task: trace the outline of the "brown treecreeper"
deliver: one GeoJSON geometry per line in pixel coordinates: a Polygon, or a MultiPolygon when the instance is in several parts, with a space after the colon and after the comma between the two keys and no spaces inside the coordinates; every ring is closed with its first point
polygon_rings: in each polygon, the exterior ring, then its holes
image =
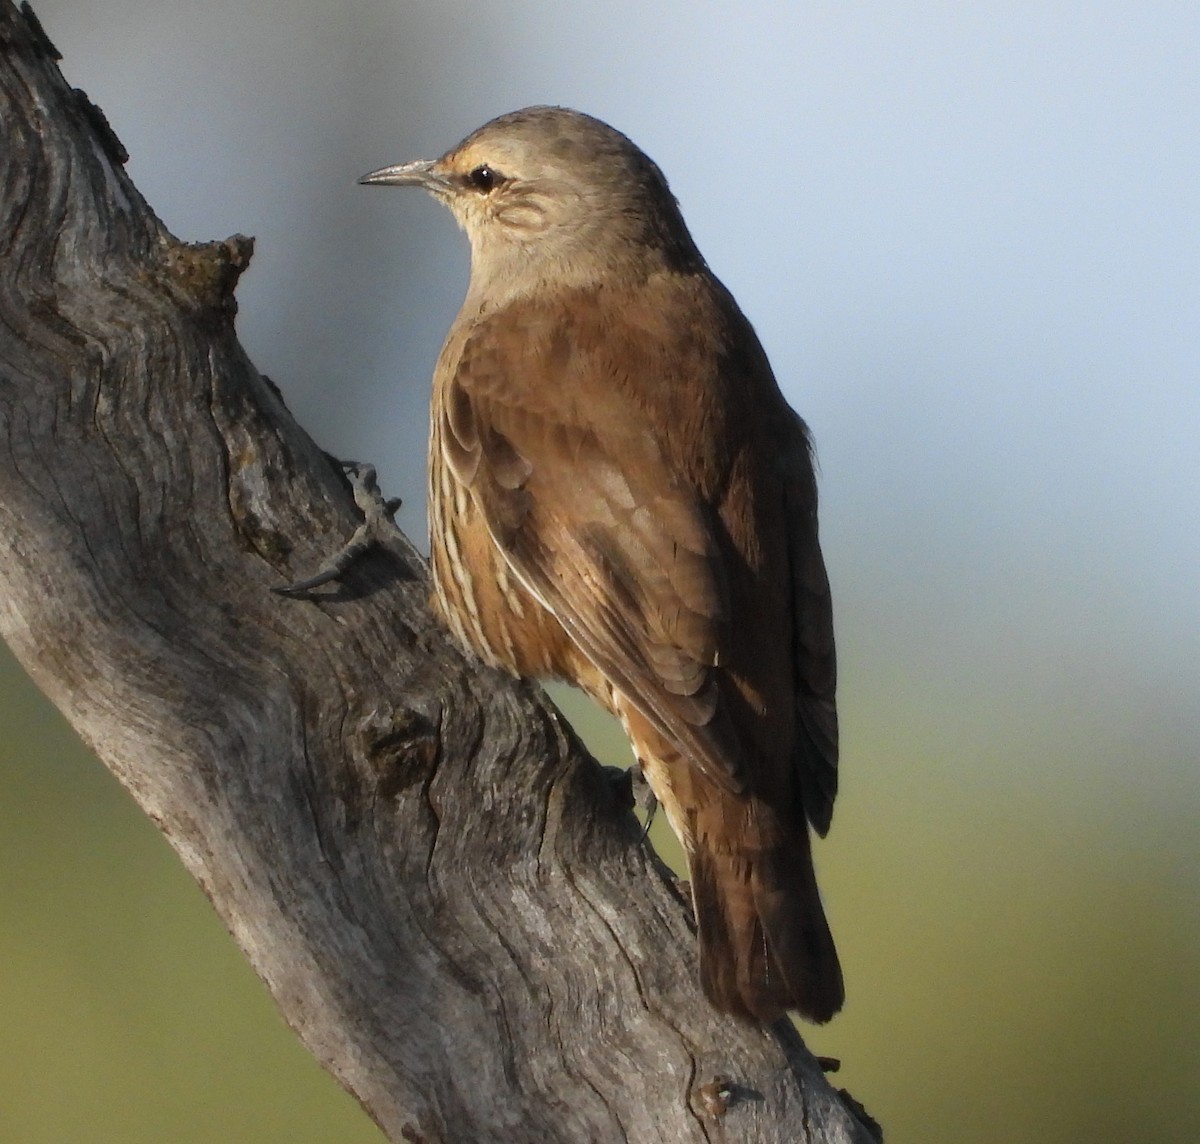
{"type": "Polygon", "coordinates": [[[622,720],[647,779],[687,852],[705,993],[719,1009],[769,1022],[790,1008],[817,1022],[830,1019],[844,1001],[841,972],[813,872],[809,829],[826,834],[836,791],[835,659],[829,586],[818,542],[816,488],[807,427],[785,402],[752,326],[702,260],[660,169],[623,135],[594,118],[562,108],[533,107],[492,120],[439,159],[383,168],[362,178],[363,184],[420,186],[448,206],[470,239],[472,258],[468,293],[440,356],[434,377],[429,480],[432,560],[436,605],[455,636],[484,659],[522,676],[562,678],[583,688],[622,720]]]}

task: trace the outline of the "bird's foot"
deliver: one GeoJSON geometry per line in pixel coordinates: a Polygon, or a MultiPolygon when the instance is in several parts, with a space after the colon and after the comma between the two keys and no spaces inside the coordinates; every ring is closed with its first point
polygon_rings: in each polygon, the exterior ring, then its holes
{"type": "Polygon", "coordinates": [[[634,802],[637,807],[642,810],[645,816],[639,841],[643,843],[647,840],[650,829],[656,816],[659,805],[659,801],[645,776],[641,766],[636,764],[630,768],[630,780],[634,802]]]}
{"type": "Polygon", "coordinates": [[[362,556],[371,549],[401,534],[393,518],[401,503],[400,498],[384,498],[378,484],[376,470],[372,464],[356,462],[340,462],[349,480],[355,501],[363,515],[363,521],[342,548],[326,559],[314,574],[302,580],[272,588],[276,593],[287,595],[300,595],[324,584],[337,580],[362,556]]]}
{"type": "Polygon", "coordinates": [[[638,764],[634,764],[627,768],[604,766],[605,778],[610,782],[618,800],[622,806],[632,810],[641,810],[645,816],[639,842],[645,841],[658,808],[658,801],[638,764]]]}

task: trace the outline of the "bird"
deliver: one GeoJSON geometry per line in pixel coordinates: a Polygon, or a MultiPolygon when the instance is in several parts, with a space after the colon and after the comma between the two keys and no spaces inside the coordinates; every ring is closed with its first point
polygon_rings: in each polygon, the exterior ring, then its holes
{"type": "Polygon", "coordinates": [[[784,399],[755,330],[701,256],[660,168],[626,136],[597,118],[563,107],[534,106],[493,118],[439,158],[383,167],[360,178],[362,185],[421,187],[449,209],[471,244],[470,283],[433,371],[428,481],[433,604],[456,639],[486,662],[519,676],[561,679],[582,689],[620,719],[648,784],[685,850],[698,939],[700,984],[717,1010],[767,1024],[791,1010],[814,1022],[827,1022],[844,1004],[843,978],[813,869],[811,834],[827,834],[837,787],[836,671],[830,587],[818,540],[816,468],[809,430],[784,399]]]}

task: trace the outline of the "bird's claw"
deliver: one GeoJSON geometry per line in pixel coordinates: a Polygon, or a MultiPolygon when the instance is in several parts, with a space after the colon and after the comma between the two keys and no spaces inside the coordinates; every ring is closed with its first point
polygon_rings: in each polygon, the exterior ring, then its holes
{"type": "Polygon", "coordinates": [[[644,811],[645,817],[639,841],[643,843],[647,840],[650,830],[656,816],[659,805],[659,801],[645,777],[640,766],[631,767],[631,772],[636,771],[636,775],[631,775],[631,781],[635,803],[644,811]]]}
{"type": "Polygon", "coordinates": [[[378,484],[376,469],[372,464],[348,461],[340,462],[349,480],[355,502],[363,515],[363,520],[349,539],[339,550],[326,559],[314,574],[299,581],[275,587],[271,591],[284,595],[301,595],[315,588],[338,579],[366,552],[399,534],[399,530],[394,521],[394,515],[402,503],[400,498],[384,498],[378,484]]]}
{"type": "Polygon", "coordinates": [[[645,777],[640,766],[635,762],[632,766],[625,768],[608,766],[604,767],[605,776],[611,783],[621,804],[631,810],[641,809],[646,815],[638,842],[645,842],[658,808],[658,801],[645,777]]]}

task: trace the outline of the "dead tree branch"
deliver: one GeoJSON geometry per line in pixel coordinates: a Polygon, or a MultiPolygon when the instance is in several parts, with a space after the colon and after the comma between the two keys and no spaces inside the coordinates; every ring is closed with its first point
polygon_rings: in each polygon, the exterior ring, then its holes
{"type": "Polygon", "coordinates": [[[344,480],[246,358],[235,337],[233,288],[252,251],[247,238],[190,246],[169,235],[124,174],[124,152],[99,111],[61,78],[52,46],[29,14],[0,1],[0,244],[0,630],[33,677],[160,828],[205,891],[303,1043],[360,1101],[391,1141],[865,1141],[870,1138],[788,1030],[760,1031],[716,1014],[699,995],[688,907],[667,873],[640,843],[635,819],[538,689],[493,673],[459,653],[428,616],[424,563],[406,543],[367,556],[337,585],[297,602],[269,590],[317,566],[332,538],[351,534],[359,519],[344,480]]]}

